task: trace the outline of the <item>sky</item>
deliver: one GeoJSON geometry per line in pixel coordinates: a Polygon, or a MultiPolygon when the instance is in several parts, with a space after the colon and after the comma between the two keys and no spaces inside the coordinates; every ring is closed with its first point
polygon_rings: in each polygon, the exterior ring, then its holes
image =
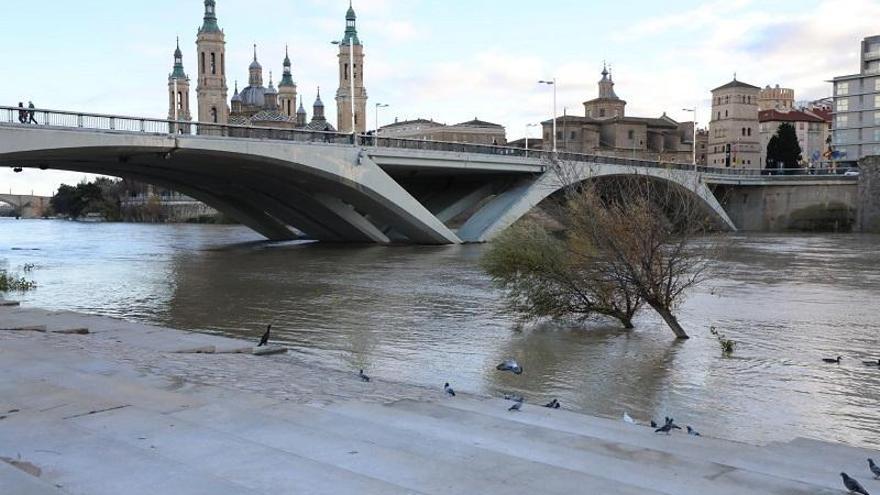
{"type": "MultiPolygon", "coordinates": [[[[515,0],[354,0],[360,40],[364,43],[369,126],[373,127],[375,102],[389,104],[379,113],[380,126],[398,119],[428,118],[451,124],[477,118],[505,125],[510,140],[524,137],[528,124],[548,119],[552,112],[552,90],[536,83],[540,79],[558,78],[558,111],[583,116],[583,102],[595,97],[604,60],[611,66],[617,94],[628,102],[627,115],[658,116],[664,112],[681,122],[693,118],[681,109],[697,107],[700,126],[708,125],[711,90],[736,78],[758,86],[777,85],[793,88],[799,101],[831,96],[830,78],[858,72],[860,39],[880,33],[880,0],[615,0],[550,0],[543,2],[515,0]]],[[[176,36],[180,37],[186,72],[195,79],[195,38],[205,10],[202,0],[44,0],[40,1],[4,0],[5,26],[0,32],[0,59],[5,62],[0,84],[1,105],[12,106],[31,100],[40,108],[167,118],[167,79],[172,67],[176,36]]],[[[348,0],[216,0],[219,23],[226,33],[228,86],[245,86],[254,43],[267,80],[270,69],[279,80],[285,45],[289,45],[294,77],[309,113],[319,85],[330,121],[336,120],[334,94],[338,86],[336,48],[330,42],[342,37],[348,0]]],[[[79,183],[83,174],[30,170],[17,174],[7,169],[0,170],[0,192],[51,195],[60,183],[79,183]]],[[[539,137],[539,129],[531,128],[531,137],[539,137]]],[[[196,115],[194,80],[191,95],[196,115]]]]}

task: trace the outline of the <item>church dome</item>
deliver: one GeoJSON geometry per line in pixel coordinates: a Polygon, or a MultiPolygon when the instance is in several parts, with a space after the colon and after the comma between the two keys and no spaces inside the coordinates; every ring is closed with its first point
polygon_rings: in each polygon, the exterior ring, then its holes
{"type": "Polygon", "coordinates": [[[265,95],[266,89],[263,87],[248,86],[241,91],[240,96],[243,105],[250,106],[263,107],[265,100],[265,95]]]}

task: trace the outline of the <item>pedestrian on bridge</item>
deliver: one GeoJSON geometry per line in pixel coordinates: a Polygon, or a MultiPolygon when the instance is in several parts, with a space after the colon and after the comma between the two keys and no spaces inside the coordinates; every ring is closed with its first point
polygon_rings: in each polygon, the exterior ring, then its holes
{"type": "Polygon", "coordinates": [[[27,112],[24,108],[23,102],[19,102],[18,107],[20,108],[19,113],[19,122],[23,124],[27,124],[27,112]]]}
{"type": "Polygon", "coordinates": [[[38,124],[38,123],[35,118],[35,107],[32,101],[29,101],[29,107],[28,105],[29,110],[28,113],[29,119],[27,123],[38,124]]]}

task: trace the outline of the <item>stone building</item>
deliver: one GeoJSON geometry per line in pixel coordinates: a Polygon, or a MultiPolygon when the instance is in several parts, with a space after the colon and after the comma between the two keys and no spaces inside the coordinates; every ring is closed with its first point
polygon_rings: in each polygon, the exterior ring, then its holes
{"type": "Polygon", "coordinates": [[[507,145],[506,132],[503,126],[476,118],[472,120],[453,125],[447,125],[427,119],[417,119],[405,121],[396,121],[379,129],[379,137],[466,143],[492,145],[507,145]]]}
{"type": "Polygon", "coordinates": [[[795,109],[795,94],[793,89],[786,88],[782,88],[777,84],[775,87],[767,86],[760,91],[758,98],[759,111],[771,110],[784,111],[795,109]]]}
{"type": "Polygon", "coordinates": [[[735,79],[731,82],[712,90],[712,112],[709,133],[708,167],[715,167],[756,169],[761,168],[761,143],[759,133],[759,108],[758,101],[760,88],[735,79]]]}
{"type": "Polygon", "coordinates": [[[764,110],[759,113],[761,152],[761,168],[773,168],[772,164],[768,167],[767,160],[767,147],[771,138],[776,134],[780,126],[784,123],[790,124],[794,127],[802,153],[802,158],[805,165],[818,166],[826,147],[825,138],[827,124],[825,120],[817,115],[801,110],[780,111],[776,110],[764,110]]]}
{"type": "MultiPolygon", "coordinates": [[[[313,108],[313,117],[310,122],[294,79],[289,52],[286,47],[281,80],[276,88],[270,70],[268,86],[264,85],[263,68],[258,59],[255,44],[253,60],[248,68],[248,85],[239,92],[237,81],[232,98],[227,103],[227,92],[225,57],[225,32],[219,27],[216,9],[216,0],[204,0],[205,14],[197,36],[198,79],[197,83],[198,115],[199,122],[247,126],[334,131],[334,127],[325,117],[319,89],[313,108]]],[[[355,115],[358,131],[365,130],[366,98],[363,76],[363,47],[357,35],[355,13],[351,5],[346,15],[346,27],[344,37],[340,44],[340,69],[337,101],[341,109],[339,115],[340,122],[349,122],[343,129],[346,133],[351,131],[351,103],[349,72],[349,49],[354,49],[355,115]]],[[[183,69],[181,52],[177,46],[174,67],[169,79],[169,118],[173,119],[175,115],[181,120],[189,120],[189,80],[183,69]]],[[[209,132],[203,128],[198,132],[209,132]]]]}
{"type": "MultiPolygon", "coordinates": [[[[609,155],[670,162],[691,163],[693,148],[693,128],[691,123],[682,124],[664,114],[658,118],[635,117],[626,115],[626,101],[616,96],[612,75],[606,66],[601,73],[602,77],[598,84],[598,97],[584,103],[585,117],[567,115],[556,118],[557,150],[579,153],[609,155]]],[[[542,122],[545,147],[553,147],[553,119],[542,122]]]]}
{"type": "Polygon", "coordinates": [[[873,155],[880,155],[880,34],[863,39],[861,44],[860,69],[858,74],[836,77],[833,80],[834,89],[833,132],[834,159],[842,166],[856,166],[861,158],[873,155]]]}

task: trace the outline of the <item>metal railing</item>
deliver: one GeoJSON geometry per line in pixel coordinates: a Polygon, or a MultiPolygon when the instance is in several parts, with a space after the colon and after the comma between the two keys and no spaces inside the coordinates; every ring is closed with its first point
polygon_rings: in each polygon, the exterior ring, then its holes
{"type": "Polygon", "coordinates": [[[562,151],[555,152],[494,145],[385,137],[368,134],[355,136],[345,133],[275,127],[260,127],[160,119],[63,111],[36,108],[0,106],[0,124],[20,126],[44,126],[56,128],[69,128],[113,132],[140,133],[159,135],[174,135],[241,138],[346,145],[358,144],[367,147],[476,154],[533,159],[546,163],[571,162],[581,162],[687,171],[693,171],[704,174],[724,176],[779,177],[833,175],[842,175],[852,169],[794,169],[782,171],[770,171],[762,169],[745,169],[698,166],[688,163],[655,161],[598,154],[587,154],[562,151]]]}

